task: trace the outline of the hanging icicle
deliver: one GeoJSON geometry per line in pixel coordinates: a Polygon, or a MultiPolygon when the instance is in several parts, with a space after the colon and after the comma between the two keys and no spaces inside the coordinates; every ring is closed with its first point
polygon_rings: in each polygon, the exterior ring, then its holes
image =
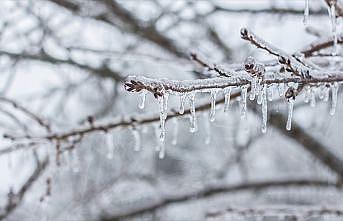
{"type": "Polygon", "coordinates": [[[140,151],[141,149],[141,137],[140,133],[137,128],[133,127],[131,131],[132,131],[133,139],[134,137],[134,151],[140,151]]]}
{"type": "Polygon", "coordinates": [[[155,151],[160,151],[161,147],[159,146],[161,146],[160,137],[160,126],[159,124],[155,124],[154,127],[154,134],[156,138],[156,142],[155,151]]]}
{"type": "MultiPolygon", "coordinates": [[[[211,140],[211,125],[209,121],[207,120],[206,119],[204,123],[205,123],[204,127],[205,125],[205,135],[206,133],[205,138],[205,143],[206,145],[210,144],[211,140]]],[[[207,118],[207,116],[203,116],[206,118],[207,118]]]]}
{"type": "Polygon", "coordinates": [[[215,118],[216,108],[216,98],[217,90],[215,89],[213,90],[211,90],[210,98],[211,104],[209,119],[212,122],[214,122],[215,118]]]}
{"type": "Polygon", "coordinates": [[[326,86],[322,84],[322,86],[321,84],[319,88],[319,92],[318,96],[320,100],[323,100],[325,95],[326,86]]]}
{"type": "Polygon", "coordinates": [[[295,100],[291,98],[289,99],[288,100],[288,116],[286,126],[286,130],[289,130],[287,131],[291,130],[291,126],[293,114],[294,101],[295,100]]]}
{"type": "Polygon", "coordinates": [[[337,82],[333,83],[330,87],[331,87],[331,102],[330,115],[334,115],[336,111],[337,102],[338,90],[338,83],[337,82]]]}
{"type": "Polygon", "coordinates": [[[247,86],[245,85],[241,87],[241,118],[244,119],[246,118],[247,104],[247,86]]]}
{"type": "Polygon", "coordinates": [[[224,106],[224,112],[228,112],[230,105],[231,91],[231,87],[227,87],[229,88],[225,88],[224,91],[224,101],[225,99],[224,103],[225,101],[224,106]]]}
{"type": "Polygon", "coordinates": [[[166,122],[168,106],[168,99],[169,95],[168,93],[164,93],[163,95],[159,97],[160,116],[160,141],[163,142],[164,142],[166,133],[165,122],[166,122]]]}
{"type": "Polygon", "coordinates": [[[186,94],[181,94],[179,98],[180,98],[180,103],[179,112],[180,114],[184,114],[184,111],[185,107],[184,109],[184,104],[186,96],[186,94]]]}
{"type": "Polygon", "coordinates": [[[315,107],[316,105],[316,95],[315,97],[316,94],[314,90],[315,89],[311,87],[310,90],[310,105],[311,107],[315,107]]]}
{"type": "Polygon", "coordinates": [[[251,81],[251,89],[249,98],[250,100],[254,100],[256,96],[256,90],[258,79],[258,77],[253,77],[251,81]]]}
{"type": "Polygon", "coordinates": [[[113,159],[114,155],[114,151],[115,147],[114,143],[113,134],[111,132],[107,132],[106,135],[105,140],[106,138],[107,154],[107,158],[109,159],[113,159]]]}
{"type": "Polygon", "coordinates": [[[326,103],[329,99],[330,92],[330,88],[327,84],[325,87],[324,96],[324,100],[326,103]]]}
{"type": "Polygon", "coordinates": [[[274,97],[273,92],[273,85],[272,84],[268,86],[267,89],[267,95],[268,101],[273,101],[273,95],[274,97]]]}
{"type": "Polygon", "coordinates": [[[263,86],[262,97],[262,128],[261,126],[262,133],[266,133],[267,129],[267,117],[268,113],[267,106],[267,85],[265,85],[263,86]]]}
{"type": "Polygon", "coordinates": [[[178,120],[175,116],[172,120],[173,124],[173,130],[174,128],[173,134],[172,145],[176,145],[178,140],[178,120]]]}
{"type": "Polygon", "coordinates": [[[304,16],[303,21],[304,25],[306,26],[308,25],[309,13],[309,0],[305,0],[304,16]]]}
{"type": "Polygon", "coordinates": [[[76,146],[73,150],[70,150],[70,154],[71,162],[72,171],[75,173],[78,173],[80,171],[79,160],[76,146]]]}
{"type": "Polygon", "coordinates": [[[335,1],[331,1],[331,2],[328,9],[329,13],[330,20],[331,24],[331,27],[333,39],[333,47],[332,56],[336,56],[338,52],[338,43],[337,26],[336,9],[335,5],[335,1]]]}
{"type": "Polygon", "coordinates": [[[305,94],[304,101],[305,103],[309,103],[311,94],[310,93],[310,87],[308,86],[306,86],[304,90],[305,90],[305,94]]]}
{"type": "Polygon", "coordinates": [[[139,109],[144,109],[145,105],[146,96],[147,92],[143,90],[144,91],[140,92],[139,97],[139,106],[138,104],[139,109]]]}
{"type": "Polygon", "coordinates": [[[278,83],[278,87],[279,97],[284,97],[285,91],[285,84],[284,83],[280,83],[279,85],[278,83]]]}
{"type": "Polygon", "coordinates": [[[259,85],[258,86],[258,91],[257,100],[257,104],[261,105],[262,104],[263,92],[263,86],[259,85]]]}
{"type": "Polygon", "coordinates": [[[190,103],[190,132],[193,133],[197,131],[197,123],[195,107],[195,100],[196,92],[191,92],[190,97],[189,95],[190,103]]]}
{"type": "Polygon", "coordinates": [[[165,142],[161,143],[159,154],[159,158],[162,159],[164,159],[165,155],[165,143],[163,143],[165,142]]]}

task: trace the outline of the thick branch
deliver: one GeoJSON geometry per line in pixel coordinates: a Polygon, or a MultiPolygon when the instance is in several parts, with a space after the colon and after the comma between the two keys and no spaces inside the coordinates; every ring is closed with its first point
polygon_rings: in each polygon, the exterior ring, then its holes
{"type": "Polygon", "coordinates": [[[119,220],[145,214],[146,213],[150,213],[162,208],[171,204],[185,202],[197,199],[201,199],[211,197],[220,194],[230,193],[240,191],[254,191],[263,190],[269,188],[284,187],[328,187],[341,188],[340,184],[330,182],[326,181],[316,180],[308,180],[305,179],[301,180],[279,180],[259,182],[253,182],[234,185],[214,187],[211,187],[195,192],[168,198],[163,198],[159,201],[150,203],[139,208],[134,209],[128,212],[124,212],[114,215],[110,215],[106,216],[101,219],[103,221],[112,221],[119,220]]]}
{"type": "MultiPolygon", "coordinates": [[[[250,80],[239,78],[214,78],[194,80],[168,80],[164,79],[158,80],[149,78],[132,76],[125,82],[126,89],[131,92],[139,92],[143,90],[146,90],[152,93],[155,97],[162,96],[164,92],[176,93],[186,93],[196,91],[208,91],[212,89],[223,89],[227,87],[239,87],[245,85],[250,85],[250,80]]],[[[327,77],[319,78],[293,78],[271,79],[266,79],[261,81],[261,84],[273,84],[288,83],[292,82],[300,84],[311,84],[324,83],[339,82],[343,81],[343,72],[342,75],[328,75],[327,77]]]]}

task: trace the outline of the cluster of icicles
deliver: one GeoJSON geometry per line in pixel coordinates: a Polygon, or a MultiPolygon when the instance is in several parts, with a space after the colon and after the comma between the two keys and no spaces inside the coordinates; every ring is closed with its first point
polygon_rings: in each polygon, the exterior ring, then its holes
{"type": "MultiPolygon", "coordinates": [[[[256,99],[258,104],[261,105],[262,119],[262,124],[261,129],[262,133],[266,133],[267,129],[268,106],[267,103],[273,100],[274,95],[274,91],[278,91],[278,96],[284,97],[286,90],[290,87],[297,89],[298,85],[295,83],[273,85],[260,85],[257,78],[252,78],[250,85],[251,88],[249,98],[252,101],[256,99]]],[[[318,98],[324,101],[328,101],[331,93],[331,102],[330,115],[334,114],[336,109],[337,103],[338,83],[336,82],[329,87],[325,84],[309,86],[305,86],[305,97],[304,101],[314,107],[316,104],[316,94],[318,94],[318,98]]],[[[156,150],[159,151],[159,158],[164,158],[165,154],[166,122],[168,114],[168,99],[170,94],[168,91],[164,91],[163,95],[158,98],[160,114],[160,125],[155,127],[156,135],[159,141],[156,150]]],[[[196,101],[196,94],[203,91],[193,91],[188,93],[180,94],[180,101],[179,114],[184,114],[185,108],[185,101],[189,102],[190,108],[190,132],[195,133],[197,130],[197,121],[195,101],[196,101]]],[[[229,112],[231,92],[234,87],[229,87],[222,89],[211,89],[210,91],[206,90],[205,92],[210,93],[210,106],[209,121],[212,122],[215,120],[216,108],[216,98],[218,93],[222,93],[225,99],[224,106],[224,112],[229,112]]],[[[338,43],[337,22],[335,5],[331,4],[328,8],[333,39],[333,47],[332,56],[336,56],[338,52],[338,43]]],[[[249,85],[240,86],[241,93],[240,102],[240,114],[242,119],[246,118],[248,91],[249,85]]],[[[286,127],[287,130],[291,130],[294,103],[294,99],[287,99],[288,107],[288,113],[286,127]]],[[[136,127],[132,127],[131,129],[133,137],[135,141],[134,148],[135,151],[139,151],[141,147],[140,134],[136,127]]],[[[308,23],[310,11],[309,0],[305,0],[304,18],[303,21],[306,26],[308,23]]],[[[112,158],[114,149],[113,138],[109,132],[107,138],[109,150],[108,158],[112,158]]],[[[172,144],[176,146],[178,133],[177,118],[173,117],[174,129],[172,144]]],[[[144,109],[147,91],[144,91],[140,93],[139,109],[144,109]]],[[[207,134],[206,143],[210,143],[210,129],[207,123],[207,134]]]]}
{"type": "MultiPolygon", "coordinates": [[[[332,56],[336,56],[339,50],[338,43],[337,21],[336,12],[335,1],[331,1],[331,2],[328,7],[328,12],[330,20],[331,26],[331,30],[333,38],[333,47],[332,56]]],[[[310,3],[309,5],[310,0],[305,0],[304,16],[303,21],[304,25],[308,25],[309,16],[310,12],[310,3]]]]}
{"type": "MultiPolygon", "coordinates": [[[[261,105],[262,118],[261,133],[266,133],[267,129],[268,101],[272,101],[276,96],[284,97],[287,90],[290,87],[297,89],[298,85],[296,83],[282,84],[260,84],[257,78],[252,78],[250,84],[250,85],[244,85],[239,88],[241,91],[240,100],[240,115],[242,119],[246,119],[247,107],[247,99],[252,100],[250,101],[256,100],[257,104],[261,105]],[[249,95],[248,92],[249,86],[251,89],[249,95]]],[[[210,108],[208,117],[210,122],[215,121],[216,111],[216,98],[218,94],[222,94],[224,97],[224,105],[223,110],[227,113],[230,106],[231,91],[238,88],[232,86],[222,89],[217,88],[201,91],[202,90],[183,93],[179,94],[179,109],[178,111],[181,116],[185,111],[185,103],[189,102],[189,111],[190,127],[189,131],[193,133],[197,131],[196,98],[197,93],[210,93],[210,108]]],[[[327,84],[323,84],[310,86],[305,86],[304,91],[305,96],[304,101],[314,107],[316,104],[316,94],[320,100],[327,101],[329,100],[331,90],[331,102],[330,113],[332,116],[335,112],[337,104],[338,83],[336,82],[327,87],[327,84]]],[[[173,92],[164,91],[163,95],[158,98],[160,114],[160,123],[157,134],[160,144],[157,149],[159,152],[159,157],[164,159],[165,151],[166,125],[166,121],[168,114],[168,98],[173,92]]],[[[291,130],[291,125],[293,112],[293,108],[295,100],[292,98],[287,99],[288,107],[288,114],[286,126],[286,130],[291,130]]],[[[140,136],[138,130],[132,127],[132,132],[136,141],[135,146],[136,151],[140,150],[140,136]]],[[[138,108],[144,109],[147,91],[142,92],[140,92],[138,108]]],[[[174,130],[172,143],[174,146],[177,142],[177,120],[174,116],[173,121],[175,125],[173,126],[174,130]]],[[[210,137],[206,138],[206,143],[209,143],[210,137]]],[[[209,137],[211,132],[206,132],[209,137]]],[[[206,129],[210,130],[208,125],[206,129]]]]}

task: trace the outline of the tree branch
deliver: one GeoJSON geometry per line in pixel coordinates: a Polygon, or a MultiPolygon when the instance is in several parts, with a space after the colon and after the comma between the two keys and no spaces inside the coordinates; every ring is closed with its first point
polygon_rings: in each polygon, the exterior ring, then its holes
{"type": "Polygon", "coordinates": [[[101,218],[102,221],[113,221],[125,219],[130,218],[148,213],[150,213],[174,203],[181,203],[193,200],[197,200],[206,198],[214,196],[218,194],[222,194],[231,193],[239,191],[253,191],[264,190],[269,188],[284,187],[322,187],[327,188],[325,187],[341,188],[340,184],[319,180],[310,180],[302,179],[300,180],[276,180],[256,182],[245,183],[234,185],[223,186],[213,187],[209,187],[199,191],[194,192],[176,196],[168,198],[163,198],[156,202],[152,202],[139,208],[133,209],[130,211],[117,214],[113,215],[108,215],[101,218]]]}

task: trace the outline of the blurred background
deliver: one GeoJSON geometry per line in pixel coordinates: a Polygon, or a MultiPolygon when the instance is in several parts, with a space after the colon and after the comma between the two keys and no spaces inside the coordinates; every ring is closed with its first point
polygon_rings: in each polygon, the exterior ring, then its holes
{"type": "MultiPolygon", "coordinates": [[[[301,220],[341,220],[339,213],[306,217],[309,208],[339,208],[343,202],[340,180],[343,176],[343,158],[341,130],[343,117],[341,95],[335,116],[329,116],[330,103],[318,101],[315,107],[303,102],[303,94],[296,101],[293,119],[294,132],[286,131],[287,104],[282,97],[268,103],[270,123],[266,134],[261,133],[261,115],[254,108],[248,107],[247,119],[241,121],[238,101],[233,100],[228,113],[224,114],[221,105],[217,105],[216,121],[209,123],[207,110],[197,113],[199,130],[190,134],[188,116],[182,116],[167,122],[166,157],[160,160],[155,150],[158,145],[158,121],[132,127],[116,127],[107,133],[96,131],[85,135],[55,160],[58,143],[37,139],[48,133],[42,123],[37,123],[36,115],[50,124],[52,133],[71,131],[94,122],[108,122],[145,115],[158,116],[158,103],[151,93],[147,95],[144,110],[138,108],[139,96],[125,91],[123,81],[129,75],[175,79],[195,79],[204,77],[203,68],[189,59],[191,51],[211,63],[225,67],[231,64],[241,65],[246,57],[253,56],[259,61],[269,61],[275,58],[256,48],[240,38],[240,29],[246,26],[267,41],[291,54],[299,51],[321,38],[332,37],[326,1],[309,0],[310,15],[307,27],[303,23],[305,0],[198,0],[1,0],[0,8],[0,133],[27,137],[26,142],[2,138],[0,150],[0,219],[9,220],[193,220],[301,220]],[[230,212],[230,208],[286,208],[286,212],[278,210],[264,216],[236,211],[230,212]],[[134,151],[139,144],[141,151],[134,151]]],[[[203,94],[197,96],[196,105],[209,103],[209,95],[203,94]]],[[[178,108],[179,98],[170,96],[169,109],[178,108]]],[[[338,33],[342,33],[342,17],[337,26],[338,33]]],[[[342,71],[341,53],[336,66],[342,71]]],[[[70,142],[78,137],[70,137],[70,142]]]]}

